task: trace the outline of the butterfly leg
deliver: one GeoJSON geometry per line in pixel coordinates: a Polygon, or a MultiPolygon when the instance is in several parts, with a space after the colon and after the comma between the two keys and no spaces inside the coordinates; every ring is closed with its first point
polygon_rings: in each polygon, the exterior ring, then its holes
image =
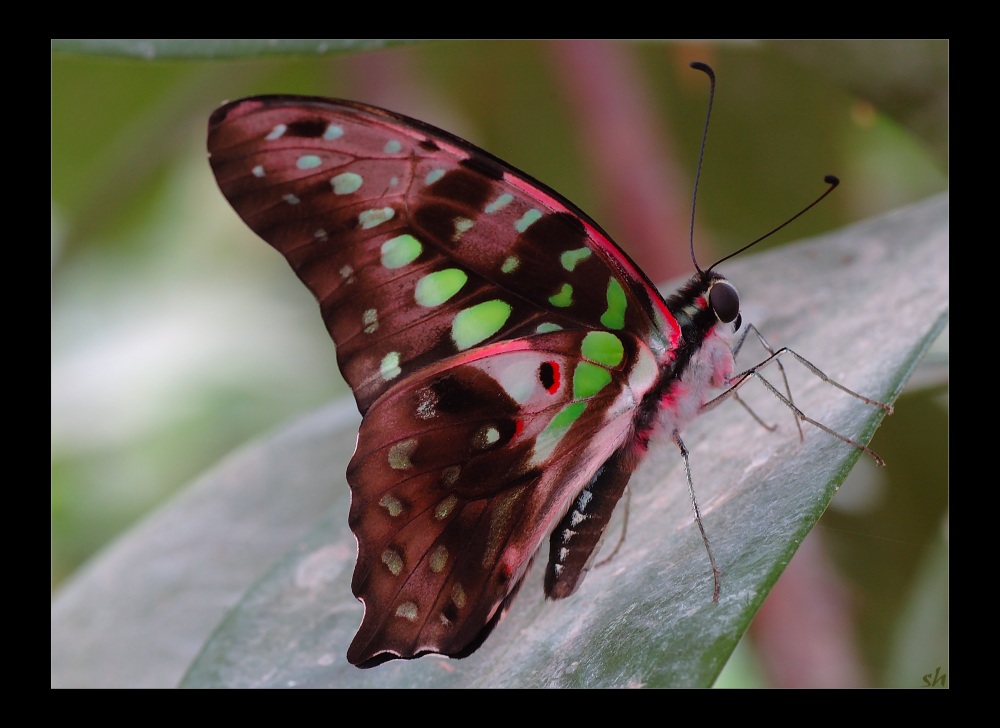
{"type": "MultiPolygon", "coordinates": [[[[736,358],[751,331],[755,334],[758,340],[769,356],[774,357],[775,351],[757,328],[752,323],[748,323],[739,338],[733,350],[733,358],[736,358]]],[[[735,398],[751,415],[755,420],[768,430],[773,432],[777,426],[765,424],[739,396],[737,392],[733,394],[735,398]]],[[[789,402],[793,402],[793,398],[785,370],[780,360],[775,360],[784,383],[784,388],[789,402]]],[[[800,420],[796,417],[795,422],[799,435],[800,441],[804,441],[804,434],[802,430],[800,420]]]]}
{"type": "Polygon", "coordinates": [[[685,470],[691,504],[694,512],[695,519],[711,564],[714,584],[712,601],[717,602],[719,597],[721,572],[718,567],[704,526],[698,503],[696,498],[690,464],[689,453],[680,436],[679,431],[673,430],[672,439],[679,449],[684,463],[685,470]]]}
{"type": "Polygon", "coordinates": [[[829,427],[808,416],[797,407],[790,398],[784,395],[760,373],[761,369],[774,362],[779,362],[779,358],[785,354],[792,356],[823,381],[867,404],[881,408],[889,415],[894,411],[891,405],[869,398],[848,388],[831,378],[810,362],[793,350],[784,347],[774,351],[767,358],[750,368],[730,378],[731,386],[721,394],[705,404],[701,410],[706,411],[713,408],[729,397],[735,395],[738,389],[751,378],[756,378],[778,399],[795,414],[796,418],[809,423],[835,437],[869,454],[875,461],[878,466],[884,466],[885,462],[880,456],[868,447],[833,430],[829,427]]]}

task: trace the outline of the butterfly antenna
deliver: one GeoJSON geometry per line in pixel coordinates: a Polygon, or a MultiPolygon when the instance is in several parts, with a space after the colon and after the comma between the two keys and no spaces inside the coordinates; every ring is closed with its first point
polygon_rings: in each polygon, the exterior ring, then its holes
{"type": "Polygon", "coordinates": [[[739,254],[776,233],[788,225],[820,202],[836,188],[840,183],[839,179],[833,175],[825,175],[824,182],[830,186],[816,199],[782,224],[778,226],[732,253],[722,258],[712,265],[708,270],[711,270],[723,262],[739,254]]]}
{"type": "Polygon", "coordinates": [[[702,62],[695,61],[688,64],[692,68],[703,72],[710,78],[710,88],[708,105],[696,169],[692,203],[689,236],[689,242],[692,261],[697,272],[703,272],[698,264],[695,256],[693,239],[694,235],[695,215],[698,188],[702,169],[709,125],[715,93],[716,79],[714,72],[711,67],[702,62]]]}

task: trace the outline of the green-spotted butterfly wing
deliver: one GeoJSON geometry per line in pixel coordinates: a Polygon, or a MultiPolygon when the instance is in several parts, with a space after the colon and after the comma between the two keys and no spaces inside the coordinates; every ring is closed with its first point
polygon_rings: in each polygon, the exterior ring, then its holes
{"type": "Polygon", "coordinates": [[[364,417],[348,476],[352,494],[350,524],[360,548],[352,588],[365,607],[363,622],[347,654],[350,662],[364,667],[429,653],[463,657],[476,649],[502,618],[543,540],[552,538],[544,588],[550,598],[568,597],[580,584],[618,499],[643,454],[661,408],[672,433],[699,411],[709,387],[724,384],[732,369],[728,322],[721,326],[707,294],[720,275],[701,272],[667,304],[644,275],[590,218],[560,195],[468,142],[416,120],[356,102],[289,96],[263,96],[226,104],[211,115],[208,143],[211,164],[223,194],[251,228],[280,252],[317,299],[337,350],[338,362],[364,417]]]}

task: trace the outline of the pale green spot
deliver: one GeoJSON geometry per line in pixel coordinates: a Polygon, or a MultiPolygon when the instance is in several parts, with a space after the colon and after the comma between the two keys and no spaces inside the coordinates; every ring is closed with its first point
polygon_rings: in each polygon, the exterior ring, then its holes
{"type": "Polygon", "coordinates": [[[563,408],[549,423],[546,427],[536,438],[531,460],[530,466],[535,467],[546,462],[559,444],[572,424],[580,417],[586,408],[587,402],[574,402],[563,408]]]}
{"type": "Polygon", "coordinates": [[[312,169],[320,166],[321,160],[319,156],[315,155],[303,155],[296,160],[296,165],[298,169],[303,170],[312,169]]]}
{"type": "Polygon", "coordinates": [[[498,299],[492,299],[460,311],[453,319],[451,336],[457,348],[461,351],[469,348],[485,340],[501,329],[510,317],[512,310],[510,304],[498,299]]]}
{"type": "Polygon", "coordinates": [[[403,470],[411,468],[413,465],[410,458],[416,450],[419,442],[415,439],[410,439],[395,444],[389,448],[388,461],[391,468],[395,470],[403,470]]]}
{"type": "Polygon", "coordinates": [[[407,621],[414,622],[417,620],[419,612],[416,604],[410,601],[406,601],[398,606],[395,612],[396,616],[406,619],[407,621]]]}
{"type": "Polygon", "coordinates": [[[542,212],[533,208],[533,209],[526,211],[522,216],[515,224],[515,228],[519,233],[523,233],[532,224],[542,217],[542,212]]]}
{"type": "Polygon", "coordinates": [[[497,442],[500,438],[500,434],[496,427],[490,426],[486,426],[476,433],[473,438],[473,445],[479,449],[484,449],[497,442]]]}
{"type": "Polygon", "coordinates": [[[587,359],[607,367],[614,367],[620,364],[624,356],[624,351],[622,342],[616,335],[609,332],[599,331],[592,331],[586,335],[581,346],[581,354],[587,359]]]}
{"type": "Polygon", "coordinates": [[[608,370],[600,366],[586,362],[579,362],[574,372],[573,385],[574,399],[584,399],[594,396],[610,383],[611,375],[608,370]]]}
{"type": "Polygon", "coordinates": [[[464,271],[454,268],[449,268],[423,276],[417,283],[414,295],[417,303],[422,306],[429,307],[437,306],[447,301],[460,291],[469,278],[464,271]]]}
{"type": "Polygon", "coordinates": [[[564,252],[560,257],[561,265],[568,271],[573,271],[577,264],[588,258],[593,252],[589,249],[585,247],[578,249],[564,252]]]}
{"type": "Polygon", "coordinates": [[[381,261],[383,266],[390,269],[397,269],[409,264],[418,258],[422,252],[422,244],[412,234],[404,234],[385,241],[381,247],[381,261]]]}
{"type": "Polygon", "coordinates": [[[465,606],[466,602],[466,594],[461,584],[456,582],[452,590],[452,601],[456,607],[461,608],[465,606]]]}
{"type": "Polygon", "coordinates": [[[627,301],[624,290],[620,284],[615,278],[611,278],[608,285],[607,294],[608,307],[605,313],[601,317],[601,323],[605,326],[612,329],[620,329],[624,328],[625,322],[625,314],[627,305],[627,301]]]}
{"type": "Polygon", "coordinates": [[[468,218],[462,217],[457,217],[454,221],[454,225],[455,231],[452,237],[453,241],[458,242],[463,234],[473,227],[474,221],[468,218]]]}
{"type": "Polygon", "coordinates": [[[520,263],[519,259],[515,256],[509,256],[503,263],[501,267],[501,271],[506,274],[512,273],[519,267],[520,263]]]}
{"type": "Polygon", "coordinates": [[[265,171],[262,165],[255,165],[252,170],[252,174],[256,177],[260,178],[265,175],[265,171]]]}
{"type": "Polygon", "coordinates": [[[390,140],[385,144],[384,149],[385,153],[393,154],[398,153],[402,148],[401,143],[397,140],[390,140]]]}
{"type": "Polygon", "coordinates": [[[437,168],[429,172],[425,177],[425,184],[429,186],[433,184],[444,176],[445,170],[441,168],[437,168]]]}
{"type": "Polygon", "coordinates": [[[363,331],[368,334],[374,333],[378,327],[378,318],[376,309],[372,308],[364,311],[362,319],[364,326],[363,331]]]}
{"type": "Polygon", "coordinates": [[[525,491],[525,487],[517,487],[503,492],[490,500],[489,511],[489,522],[486,528],[487,541],[482,553],[482,558],[481,562],[484,569],[493,569],[499,557],[501,549],[509,544],[508,540],[511,526],[518,514],[516,508],[525,491]]]}
{"type": "Polygon", "coordinates": [[[403,510],[403,506],[401,501],[393,496],[389,495],[385,495],[379,500],[379,505],[386,509],[389,515],[394,518],[399,516],[403,510]]]}
{"type": "Polygon", "coordinates": [[[350,279],[354,271],[352,267],[348,265],[344,265],[339,271],[342,277],[346,279],[350,279]]]}
{"type": "Polygon", "coordinates": [[[323,137],[326,140],[330,141],[335,140],[343,136],[344,132],[343,128],[341,126],[334,124],[330,124],[324,132],[323,137]]]}
{"type": "Polygon", "coordinates": [[[401,374],[401,369],[399,365],[400,361],[400,354],[397,352],[389,352],[382,360],[380,364],[380,374],[383,379],[387,381],[394,379],[401,374]]]}
{"type": "Polygon", "coordinates": [[[573,293],[573,289],[571,285],[565,282],[562,286],[559,292],[549,297],[549,301],[552,305],[563,308],[571,306],[573,302],[572,297],[573,293]]]}
{"type": "Polygon", "coordinates": [[[283,195],[284,201],[291,205],[299,204],[300,200],[297,196],[291,193],[283,195]]]}
{"type": "Polygon", "coordinates": [[[402,572],[403,566],[403,562],[402,555],[397,551],[393,549],[386,549],[381,555],[381,560],[386,566],[392,575],[397,576],[402,572]]]}
{"type": "Polygon", "coordinates": [[[327,238],[327,233],[324,229],[320,228],[314,232],[314,237],[318,239],[322,240],[327,238]]]}
{"type": "Polygon", "coordinates": [[[395,215],[395,210],[391,207],[381,208],[366,210],[360,213],[358,217],[359,226],[363,229],[369,229],[392,219],[395,215]]]}
{"type": "Polygon", "coordinates": [[[508,193],[505,193],[500,195],[497,199],[490,203],[485,209],[486,214],[496,212],[504,208],[514,199],[512,195],[508,193]]]}
{"type": "Polygon", "coordinates": [[[439,544],[431,554],[429,561],[429,566],[432,572],[439,573],[444,569],[447,564],[449,556],[447,548],[439,544]]]}
{"type": "Polygon", "coordinates": [[[281,137],[285,132],[287,130],[287,126],[284,124],[278,124],[266,135],[265,139],[269,141],[275,140],[281,137]]]}
{"type": "Polygon", "coordinates": [[[582,414],[586,407],[586,402],[575,402],[565,406],[560,413],[556,415],[543,432],[543,434],[556,435],[561,439],[562,436],[582,414]]]}
{"type": "Polygon", "coordinates": [[[563,327],[557,324],[553,323],[541,323],[536,328],[536,333],[549,333],[557,331],[561,331],[563,327]]]}
{"type": "Polygon", "coordinates": [[[358,174],[351,172],[345,172],[334,177],[330,180],[334,193],[340,195],[350,194],[357,191],[361,186],[363,182],[363,178],[358,174]]]}
{"type": "Polygon", "coordinates": [[[458,501],[455,495],[449,495],[438,503],[434,510],[434,518],[437,520],[443,520],[453,513],[458,501]]]}

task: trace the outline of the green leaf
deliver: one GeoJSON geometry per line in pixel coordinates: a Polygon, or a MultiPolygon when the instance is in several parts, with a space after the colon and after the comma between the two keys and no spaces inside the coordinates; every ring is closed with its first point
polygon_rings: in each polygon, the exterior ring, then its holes
{"type": "MultiPolygon", "coordinates": [[[[479,651],[463,661],[430,657],[359,671],[343,657],[363,612],[349,590],[356,545],[346,523],[350,495],[343,475],[354,444],[358,419],[352,403],[340,402],[238,452],[76,574],[54,599],[52,611],[52,686],[321,687],[710,686],[783,569],[861,454],[858,450],[806,424],[801,443],[788,410],[752,382],[741,391],[756,413],[779,429],[767,432],[731,401],[700,417],[684,434],[704,522],[723,573],[721,596],[714,604],[707,557],[692,518],[680,457],[666,436],[654,437],[649,456],[632,481],[627,541],[608,565],[592,570],[575,596],[555,603],[542,598],[540,566],[531,574],[507,617],[479,651]]],[[[721,269],[741,290],[744,314],[777,346],[790,346],[847,387],[884,401],[893,401],[948,318],[948,198],[944,194],[898,212],[794,246],[726,262],[721,269]]],[[[883,413],[821,382],[788,357],[786,363],[796,403],[804,412],[839,432],[867,443],[883,413]]],[[[748,345],[740,359],[747,366],[764,355],[748,345]]],[[[617,539],[612,523],[607,548],[617,539]]]]}

